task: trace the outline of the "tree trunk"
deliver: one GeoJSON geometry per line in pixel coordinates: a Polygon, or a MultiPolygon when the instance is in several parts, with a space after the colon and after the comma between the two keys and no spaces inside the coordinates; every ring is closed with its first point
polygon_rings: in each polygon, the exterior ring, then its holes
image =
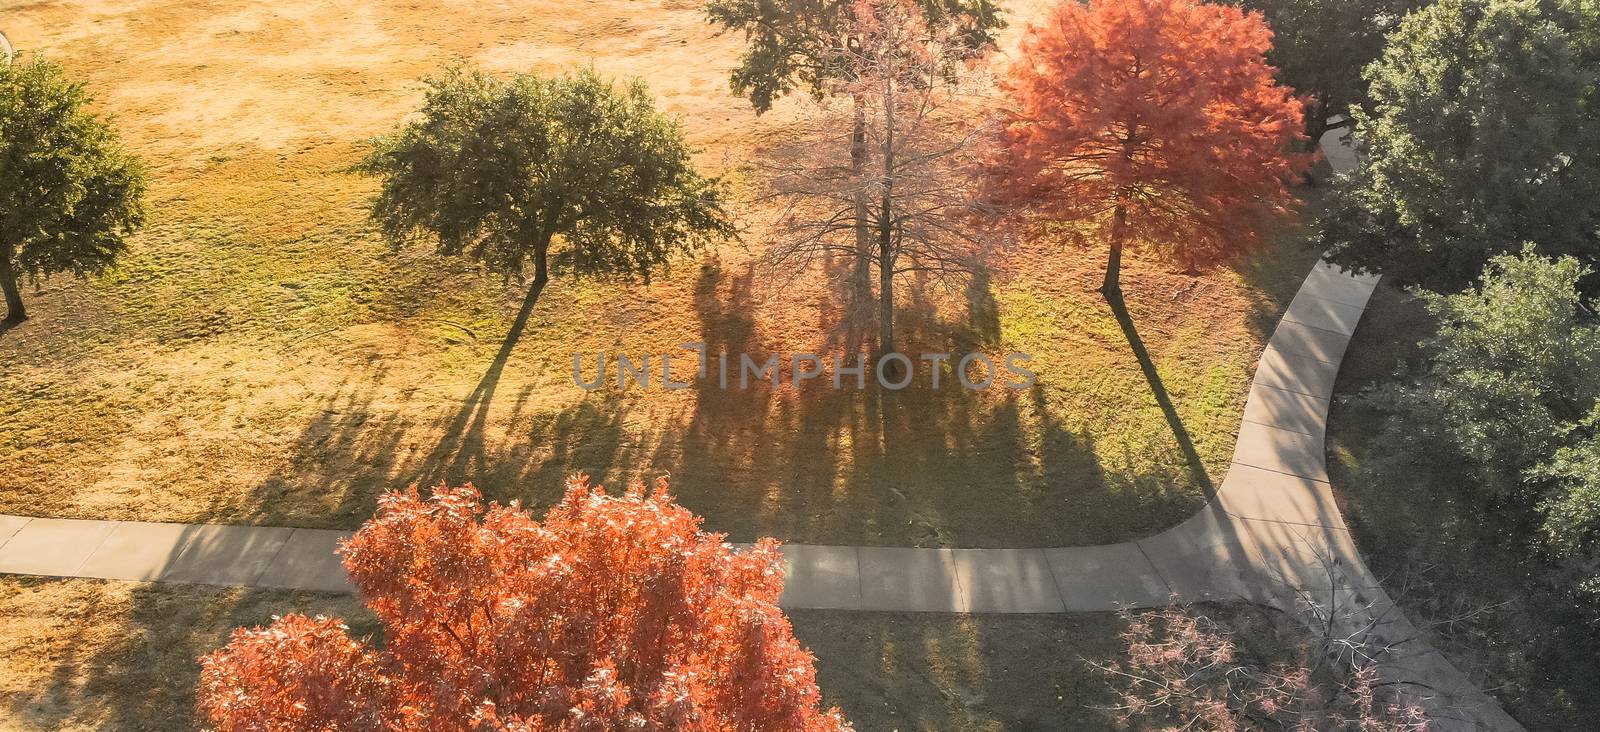
{"type": "Polygon", "coordinates": [[[3,322],[9,324],[19,323],[27,319],[26,311],[22,300],[16,272],[12,263],[10,246],[0,248],[0,288],[3,292],[6,306],[6,314],[3,322]]]}
{"type": "Polygon", "coordinates": [[[1120,286],[1120,268],[1125,235],[1126,213],[1124,205],[1120,203],[1114,208],[1110,239],[1110,251],[1102,285],[1100,289],[1101,294],[1109,301],[1120,301],[1122,297],[1120,286]]]}
{"type": "MultiPolygon", "coordinates": [[[[1330,128],[1327,122],[1327,114],[1322,104],[1314,103],[1307,107],[1304,123],[1304,130],[1307,138],[1306,145],[1306,152],[1314,154],[1320,150],[1322,138],[1330,128]]],[[[1302,183],[1314,187],[1319,185],[1315,165],[1306,169],[1302,176],[1302,183]]]]}
{"type": "Polygon", "coordinates": [[[893,316],[894,309],[893,278],[895,264],[890,249],[888,231],[881,236],[879,262],[879,351],[880,357],[895,351],[894,339],[893,316]]]}
{"type": "Polygon", "coordinates": [[[1320,144],[1322,136],[1328,131],[1327,114],[1323,105],[1318,103],[1313,103],[1306,108],[1305,131],[1310,146],[1310,150],[1315,151],[1320,144]]]}
{"type": "Polygon", "coordinates": [[[541,240],[535,244],[533,257],[535,268],[535,276],[531,285],[527,301],[524,306],[524,316],[531,311],[549,280],[548,261],[548,250],[552,234],[543,234],[541,240]]]}
{"type": "Polygon", "coordinates": [[[533,243],[533,258],[535,274],[523,303],[502,347],[497,363],[502,365],[521,336],[542,293],[549,281],[548,258],[549,245],[553,234],[541,232],[538,239],[533,243]]]}
{"type": "Polygon", "coordinates": [[[858,93],[854,98],[854,114],[850,153],[851,157],[851,173],[857,186],[855,193],[855,228],[856,254],[852,272],[852,292],[854,301],[851,305],[852,315],[858,322],[866,319],[871,299],[871,283],[870,268],[872,257],[872,239],[869,218],[868,194],[863,184],[864,171],[866,163],[866,113],[864,101],[858,93]]]}
{"type": "MultiPolygon", "coordinates": [[[[882,189],[878,227],[878,254],[880,310],[879,314],[880,324],[879,349],[880,357],[895,352],[893,325],[893,310],[894,306],[893,283],[898,252],[894,235],[895,217],[893,199],[897,174],[895,149],[896,139],[895,90],[892,73],[885,76],[884,87],[884,138],[882,150],[882,189]]],[[[890,372],[898,379],[898,368],[890,372]]]]}

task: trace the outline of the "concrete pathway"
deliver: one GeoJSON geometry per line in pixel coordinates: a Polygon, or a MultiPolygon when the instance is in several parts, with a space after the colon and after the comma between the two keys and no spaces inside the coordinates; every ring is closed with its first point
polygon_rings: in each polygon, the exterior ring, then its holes
{"type": "MultiPolygon", "coordinates": [[[[1159,607],[1178,602],[1246,600],[1316,617],[1342,635],[1389,647],[1383,670],[1386,680],[1406,685],[1426,702],[1438,729],[1518,730],[1522,728],[1438,653],[1424,643],[1363,563],[1334,501],[1325,466],[1324,432],[1331,394],[1341,359],[1376,284],[1376,277],[1351,275],[1323,262],[1310,272],[1266,346],[1254,376],[1231,465],[1212,503],[1185,523],[1145,539],[1113,545],[1039,549],[957,549],[784,545],[788,574],[782,604],[788,608],[976,613],[1051,613],[1159,607]]],[[[348,532],[291,528],[29,518],[0,515],[0,573],[299,589],[352,592],[333,549],[348,532]]],[[[1334,162],[1347,165],[1352,156],[1338,155],[1334,162]]]]}

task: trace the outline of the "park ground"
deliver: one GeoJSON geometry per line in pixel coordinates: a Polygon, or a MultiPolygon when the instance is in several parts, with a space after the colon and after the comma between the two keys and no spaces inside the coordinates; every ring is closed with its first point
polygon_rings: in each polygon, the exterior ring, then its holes
{"type": "MultiPolygon", "coordinates": [[[[0,645],[0,729],[185,729],[195,727],[193,687],[199,670],[194,658],[224,644],[234,626],[268,624],[274,615],[295,611],[343,616],[357,636],[374,633],[376,622],[354,598],[309,593],[0,577],[0,614],[12,619],[0,645]]],[[[1093,707],[1112,704],[1106,679],[1086,661],[1106,662],[1118,653],[1121,620],[1110,613],[1057,616],[963,616],[936,614],[865,614],[807,611],[791,613],[797,637],[818,656],[819,682],[828,705],[838,705],[860,730],[931,730],[1102,729],[1110,727],[1109,713],[1093,707]]]]}
{"type": "MultiPolygon", "coordinates": [[[[1188,517],[1205,498],[1116,321],[1097,295],[1102,255],[1017,231],[989,274],[963,290],[905,287],[903,351],[1031,353],[1039,386],[1023,392],[912,389],[897,395],[805,388],[582,391],[569,380],[573,354],[661,354],[688,340],[757,353],[831,352],[839,311],[821,277],[775,278],[756,262],[771,212],[736,201],[744,235],[650,282],[555,280],[509,358],[497,359],[524,291],[459,261],[383,243],[364,217],[375,183],[347,172],[367,139],[389,129],[420,101],[418,78],[458,55],[500,71],[558,72],[588,62],[609,77],[645,77],[663,109],[681,119],[702,168],[749,195],[759,178],[758,161],[793,124],[797,101],[758,117],[726,88],[742,39],[712,33],[695,0],[605,0],[527,5],[429,2],[0,1],[4,30],[23,51],[42,51],[83,81],[150,170],[149,221],[118,272],[85,282],[56,277],[27,290],[32,320],[0,337],[0,513],[40,516],[354,528],[386,488],[472,480],[490,497],[540,509],[555,502],[565,475],[582,471],[611,486],[669,471],[679,500],[735,541],[766,535],[801,543],[988,547],[1097,544],[1148,535],[1188,517]]],[[[336,614],[371,627],[354,600],[309,594],[0,577],[0,728],[176,728],[189,726],[196,656],[223,644],[229,629],[295,610],[336,614]]],[[[1117,653],[1115,616],[994,617],[795,612],[798,636],[818,653],[823,691],[864,729],[1091,729],[1106,726],[1104,682],[1086,664],[1117,653]]],[[[1314,256],[1289,228],[1270,250],[1195,278],[1139,256],[1123,272],[1130,310],[1206,472],[1218,481],[1231,453],[1255,357],[1314,256]]],[[[1042,2],[1012,0],[1010,38],[1042,2]]]]}
{"type": "MultiPolygon", "coordinates": [[[[1115,727],[1110,675],[1102,667],[1121,658],[1124,620],[1111,612],[1058,615],[980,615],[865,613],[799,611],[789,613],[798,639],[814,653],[824,706],[837,706],[859,730],[1011,732],[1097,730],[1115,727]]],[[[299,612],[343,617],[358,638],[376,632],[376,621],[354,598],[314,593],[0,576],[0,613],[10,627],[0,637],[0,729],[105,730],[175,730],[195,727],[193,689],[199,670],[194,658],[223,645],[234,627],[268,624],[276,614],[299,612]]],[[[1239,630],[1239,658],[1265,663],[1289,657],[1281,618],[1261,607],[1209,606],[1209,615],[1239,630]]]]}
{"type": "MultiPolygon", "coordinates": [[[[990,547],[1100,544],[1152,533],[1193,513],[1204,496],[1115,319],[1096,293],[1102,254],[1020,231],[968,288],[911,285],[901,305],[903,351],[1031,353],[1037,389],[929,390],[925,379],[903,394],[832,390],[823,379],[795,388],[584,391],[571,382],[573,355],[671,353],[684,341],[751,354],[837,353],[838,298],[819,274],[781,278],[757,262],[770,212],[742,199],[733,204],[745,234],[649,283],[556,280],[514,350],[499,356],[524,289],[421,247],[391,249],[364,217],[375,182],[347,172],[366,140],[389,129],[420,101],[417,79],[459,55],[498,69],[556,73],[587,62],[609,77],[642,76],[700,151],[698,165],[749,194],[760,171],[753,161],[781,140],[802,102],[790,101],[760,118],[726,87],[743,39],[713,33],[695,2],[594,1],[510,8],[482,4],[103,2],[14,2],[5,11],[6,31],[21,49],[45,52],[83,80],[150,170],[149,223],[116,273],[88,282],[56,277],[29,291],[33,320],[0,340],[0,511],[25,515],[352,528],[367,516],[383,489],[472,481],[490,497],[540,508],[554,503],[566,475],[581,471],[612,487],[669,472],[679,500],[736,541],[768,535],[803,543],[990,547]]],[[[1131,312],[1206,471],[1218,478],[1230,455],[1255,356],[1311,259],[1291,229],[1272,250],[1195,278],[1140,258],[1123,275],[1131,312]]],[[[1036,3],[1010,3],[1013,35],[1036,3]]]]}

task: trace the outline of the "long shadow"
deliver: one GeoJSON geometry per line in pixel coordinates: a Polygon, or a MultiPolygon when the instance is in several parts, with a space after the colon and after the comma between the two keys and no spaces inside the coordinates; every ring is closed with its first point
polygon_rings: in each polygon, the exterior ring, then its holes
{"type": "Polygon", "coordinates": [[[25,321],[0,320],[0,337],[2,337],[9,331],[23,324],[25,321]]]}
{"type": "Polygon", "coordinates": [[[483,468],[488,461],[484,446],[484,430],[493,399],[506,363],[522,335],[543,289],[542,284],[535,284],[528,292],[514,321],[495,358],[476,387],[463,402],[456,415],[450,422],[438,445],[426,461],[423,476],[428,482],[440,480],[452,475],[463,475],[473,466],[483,468]]]}
{"type": "Polygon", "coordinates": [[[1120,293],[1106,295],[1106,300],[1113,312],[1169,425],[1188,463],[1192,477],[1204,490],[1208,499],[1215,496],[1215,487],[1160,377],[1157,369],[1134,324],[1130,314],[1120,293]]]}
{"type": "Polygon", "coordinates": [[[968,326],[984,345],[995,346],[1001,343],[1001,332],[999,306],[993,293],[992,275],[987,267],[979,267],[973,273],[965,288],[968,316],[968,326]]]}
{"type": "Polygon", "coordinates": [[[35,648],[57,648],[48,660],[53,670],[24,693],[13,694],[3,703],[11,721],[26,729],[169,730],[201,729],[203,720],[195,719],[195,691],[200,670],[197,658],[226,644],[233,629],[268,625],[276,617],[293,612],[338,616],[350,625],[353,638],[376,636],[380,630],[372,616],[351,596],[312,592],[164,584],[139,584],[19,576],[12,586],[20,593],[34,593],[55,600],[29,644],[35,648]]]}
{"type": "Polygon", "coordinates": [[[1314,223],[1325,207],[1326,189],[1299,187],[1296,192],[1304,199],[1299,219],[1278,224],[1268,237],[1269,244],[1263,250],[1238,257],[1228,263],[1228,267],[1240,276],[1248,290],[1251,306],[1247,322],[1253,333],[1264,340],[1269,337],[1313,266],[1319,261],[1322,251],[1314,223]]]}

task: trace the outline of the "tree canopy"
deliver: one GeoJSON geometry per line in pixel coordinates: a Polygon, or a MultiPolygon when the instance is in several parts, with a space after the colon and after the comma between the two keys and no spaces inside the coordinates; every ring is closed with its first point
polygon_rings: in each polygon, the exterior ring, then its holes
{"type": "Polygon", "coordinates": [[[106,270],[126,248],[126,239],[143,221],[144,176],[142,166],[123,150],[113,127],[86,108],[91,99],[81,85],[68,79],[60,67],[30,54],[10,63],[0,62],[0,286],[7,305],[6,322],[19,322],[27,317],[18,284],[21,277],[38,278],[61,272],[84,276],[106,270]]]}
{"type": "Polygon", "coordinates": [[[1391,415],[1379,458],[1370,469],[1395,479],[1414,473],[1405,466],[1425,454],[1443,476],[1441,490],[1462,489],[1467,498],[1495,510],[1499,528],[1563,566],[1580,574],[1563,591],[1580,590],[1594,618],[1600,616],[1600,470],[1600,334],[1591,303],[1583,300],[1577,283],[1591,271],[1572,257],[1542,258],[1529,245],[1519,255],[1495,255],[1475,285],[1450,295],[1418,291],[1438,325],[1438,331],[1422,343],[1422,363],[1406,378],[1368,396],[1369,402],[1391,415]]]}
{"type": "Polygon", "coordinates": [[[1347,116],[1341,124],[1349,124],[1349,110],[1366,99],[1367,84],[1361,71],[1380,56],[1387,34],[1405,15],[1430,0],[1234,0],[1242,8],[1261,13],[1273,32],[1273,45],[1266,58],[1278,71],[1278,80],[1306,97],[1305,133],[1310,143],[1316,144],[1329,128],[1328,119],[1338,116],[1347,116]]]}
{"type": "Polygon", "coordinates": [[[783,584],[783,561],[772,539],[735,553],[720,535],[699,531],[699,519],[671,500],[663,480],[651,494],[638,484],[618,498],[575,477],[561,502],[538,523],[517,506],[483,505],[475,489],[439,487],[427,501],[413,491],[384,495],[377,513],[341,549],[348,574],[383,627],[383,645],[353,638],[338,620],[289,614],[266,628],[236,630],[228,646],[201,659],[198,708],[220,731],[381,730],[610,730],[637,729],[800,732],[849,729],[837,711],[821,711],[811,654],[800,647],[777,603],[783,584]]]}
{"type": "Polygon", "coordinates": [[[1292,90],[1277,84],[1265,60],[1272,34],[1260,17],[1233,7],[1182,0],[1101,0],[1088,6],[1069,0],[1057,3],[1046,20],[1029,29],[1004,85],[1015,106],[1006,130],[1007,162],[999,171],[1004,190],[1039,203],[1053,219],[1075,222],[1111,246],[1103,290],[1109,296],[1119,293],[1118,272],[1125,242],[1155,247],[1193,270],[1259,243],[1264,225],[1296,203],[1287,183],[1306,168],[1308,156],[1289,154],[1287,145],[1299,138],[1303,111],[1292,90]]]}
{"type": "Polygon", "coordinates": [[[1514,251],[1524,241],[1537,241],[1547,253],[1572,255],[1589,264],[1600,260],[1600,146],[1600,116],[1595,115],[1598,70],[1564,27],[1535,0],[1444,0],[1408,16],[1391,36],[1382,57],[1366,70],[1372,106],[1354,111],[1358,134],[1366,153],[1349,186],[1337,198],[1321,226],[1336,262],[1366,270],[1380,270],[1400,281],[1453,290],[1471,281],[1492,255],[1514,251]]]}
{"type": "Polygon", "coordinates": [[[977,217],[982,210],[974,183],[982,166],[981,145],[992,132],[992,125],[966,123],[981,118],[990,96],[976,93],[964,63],[970,60],[964,41],[947,26],[931,26],[912,0],[862,0],[854,5],[847,31],[859,41],[840,53],[852,81],[846,85],[850,106],[822,100],[798,129],[789,148],[781,150],[771,183],[772,195],[786,203],[769,259],[790,271],[831,256],[858,254],[856,213],[864,213],[867,236],[864,262],[878,277],[878,353],[894,352],[895,280],[912,274],[948,284],[964,281],[977,265],[983,245],[977,217]],[[841,164],[847,139],[839,134],[854,112],[864,144],[860,170],[841,164]]]}
{"type": "Polygon", "coordinates": [[[466,254],[493,271],[520,278],[531,261],[534,277],[528,298],[535,301],[553,268],[579,274],[631,273],[646,278],[674,255],[691,251],[732,230],[722,206],[719,181],[700,176],[691,166],[691,153],[676,123],[657,111],[642,80],[618,89],[589,67],[555,79],[520,73],[507,80],[459,64],[425,81],[428,90],[419,118],[377,142],[359,170],[383,177],[383,186],[373,206],[373,215],[396,242],[420,234],[435,238],[440,254],[466,254]]]}
{"type": "MultiPolygon", "coordinates": [[[[1111,679],[1120,702],[1110,708],[1122,729],[1204,732],[1234,732],[1249,730],[1427,732],[1431,723],[1418,701],[1381,677],[1378,670],[1388,651],[1365,633],[1344,637],[1310,614],[1234,613],[1232,619],[1213,617],[1226,614],[1220,607],[1207,611],[1188,605],[1175,605],[1159,611],[1124,613],[1127,628],[1119,635],[1127,650],[1117,662],[1102,667],[1111,679]],[[1270,664],[1262,662],[1264,656],[1282,659],[1270,664]]],[[[1350,613],[1355,607],[1330,607],[1329,612],[1350,613]]]]}
{"type": "MultiPolygon", "coordinates": [[[[730,80],[734,93],[748,97],[758,113],[767,111],[776,99],[799,88],[817,97],[829,95],[835,82],[848,81],[853,68],[844,53],[854,39],[851,33],[854,0],[710,0],[705,4],[709,21],[723,28],[743,32],[749,44],[730,80]]],[[[993,32],[1004,25],[997,5],[989,0],[916,0],[929,27],[953,27],[964,47],[976,50],[993,44],[993,32]]]]}

